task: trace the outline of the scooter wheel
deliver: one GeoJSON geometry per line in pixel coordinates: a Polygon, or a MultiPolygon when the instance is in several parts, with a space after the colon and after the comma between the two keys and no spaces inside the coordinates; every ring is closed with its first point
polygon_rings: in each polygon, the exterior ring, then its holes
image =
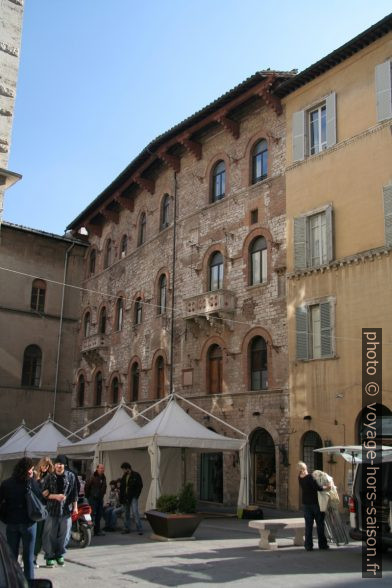
{"type": "Polygon", "coordinates": [[[81,526],[80,529],[80,541],[77,545],[81,548],[84,548],[90,545],[91,541],[92,533],[91,529],[83,526],[81,526]]]}

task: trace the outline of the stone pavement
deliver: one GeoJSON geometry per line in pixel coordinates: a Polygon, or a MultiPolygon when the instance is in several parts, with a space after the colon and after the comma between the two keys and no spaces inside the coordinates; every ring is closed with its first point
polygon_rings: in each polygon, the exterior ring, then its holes
{"type": "MultiPolygon", "coordinates": [[[[248,526],[248,522],[234,518],[207,518],[202,521],[196,533],[196,541],[160,542],[150,539],[150,529],[147,522],[143,522],[145,531],[143,536],[133,533],[126,535],[116,532],[93,538],[92,544],[86,549],[70,549],[66,555],[66,564],[64,568],[47,569],[43,567],[37,570],[36,577],[50,578],[55,588],[67,588],[74,586],[85,588],[128,588],[133,585],[142,588],[169,587],[204,588],[208,586],[251,588],[263,586],[284,588],[294,585],[298,588],[357,588],[363,580],[361,576],[361,545],[355,542],[343,547],[332,546],[328,552],[315,550],[309,553],[300,547],[288,546],[292,542],[286,538],[294,535],[288,530],[281,543],[287,545],[275,551],[263,551],[258,548],[259,534],[248,526]]],[[[392,586],[392,555],[387,554],[384,560],[383,579],[366,580],[366,586],[392,586]]],[[[299,516],[299,513],[289,513],[266,510],[263,516],[267,517],[299,516]]]]}

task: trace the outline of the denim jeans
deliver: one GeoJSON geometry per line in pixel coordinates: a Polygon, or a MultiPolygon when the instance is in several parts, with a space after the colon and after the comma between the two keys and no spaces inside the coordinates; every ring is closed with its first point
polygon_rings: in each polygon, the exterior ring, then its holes
{"type": "Polygon", "coordinates": [[[309,549],[313,548],[313,524],[315,520],[316,522],[319,548],[324,548],[327,544],[327,540],[325,535],[324,524],[325,513],[321,512],[318,504],[310,505],[303,505],[304,514],[305,522],[305,548],[309,549]]]}
{"type": "Polygon", "coordinates": [[[118,507],[110,506],[104,509],[104,514],[105,526],[111,528],[115,528],[117,524],[117,516],[124,513],[124,507],[122,506],[118,507]]]}
{"type": "Polygon", "coordinates": [[[36,523],[32,524],[8,524],[6,528],[6,535],[8,544],[13,555],[16,560],[18,560],[20,540],[22,540],[23,550],[23,556],[24,574],[27,580],[31,580],[34,579],[34,550],[36,535],[36,523]]]}
{"type": "Polygon", "coordinates": [[[131,512],[136,524],[136,528],[138,531],[142,531],[142,525],[138,508],[138,498],[133,498],[130,503],[124,504],[124,526],[126,530],[131,531],[131,512]]]}
{"type": "Polygon", "coordinates": [[[100,525],[101,519],[103,515],[103,498],[101,497],[93,497],[89,498],[90,505],[92,509],[92,513],[94,524],[94,532],[97,533],[100,531],[100,525]]]}
{"type": "Polygon", "coordinates": [[[49,515],[45,522],[42,541],[45,554],[45,559],[56,559],[65,555],[66,549],[67,537],[68,539],[72,523],[71,517],[53,517],[49,515]]]}

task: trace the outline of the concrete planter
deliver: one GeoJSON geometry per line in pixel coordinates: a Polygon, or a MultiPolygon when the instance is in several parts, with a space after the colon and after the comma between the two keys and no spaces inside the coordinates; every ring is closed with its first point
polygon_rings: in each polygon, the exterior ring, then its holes
{"type": "Polygon", "coordinates": [[[155,510],[145,512],[146,517],[152,528],[155,537],[169,540],[173,539],[194,538],[193,535],[202,519],[198,514],[181,514],[165,513],[155,510]]]}

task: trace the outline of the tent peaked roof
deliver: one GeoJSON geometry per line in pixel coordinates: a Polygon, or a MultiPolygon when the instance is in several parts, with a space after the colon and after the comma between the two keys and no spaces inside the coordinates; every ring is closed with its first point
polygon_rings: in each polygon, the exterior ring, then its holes
{"type": "Polygon", "coordinates": [[[131,438],[141,430],[138,424],[132,419],[124,406],[120,405],[109,421],[99,429],[87,437],[75,443],[66,442],[61,444],[60,449],[68,453],[86,453],[93,452],[97,444],[102,441],[120,441],[131,438]]]}
{"type": "Polygon", "coordinates": [[[7,459],[6,454],[13,453],[24,452],[26,445],[32,438],[25,426],[22,424],[0,448],[0,460],[7,459]]]}
{"type": "Polygon", "coordinates": [[[25,453],[31,457],[54,456],[57,454],[57,445],[66,441],[66,437],[57,429],[52,420],[48,419],[42,426],[38,432],[30,439],[25,448],[25,453]]]}

